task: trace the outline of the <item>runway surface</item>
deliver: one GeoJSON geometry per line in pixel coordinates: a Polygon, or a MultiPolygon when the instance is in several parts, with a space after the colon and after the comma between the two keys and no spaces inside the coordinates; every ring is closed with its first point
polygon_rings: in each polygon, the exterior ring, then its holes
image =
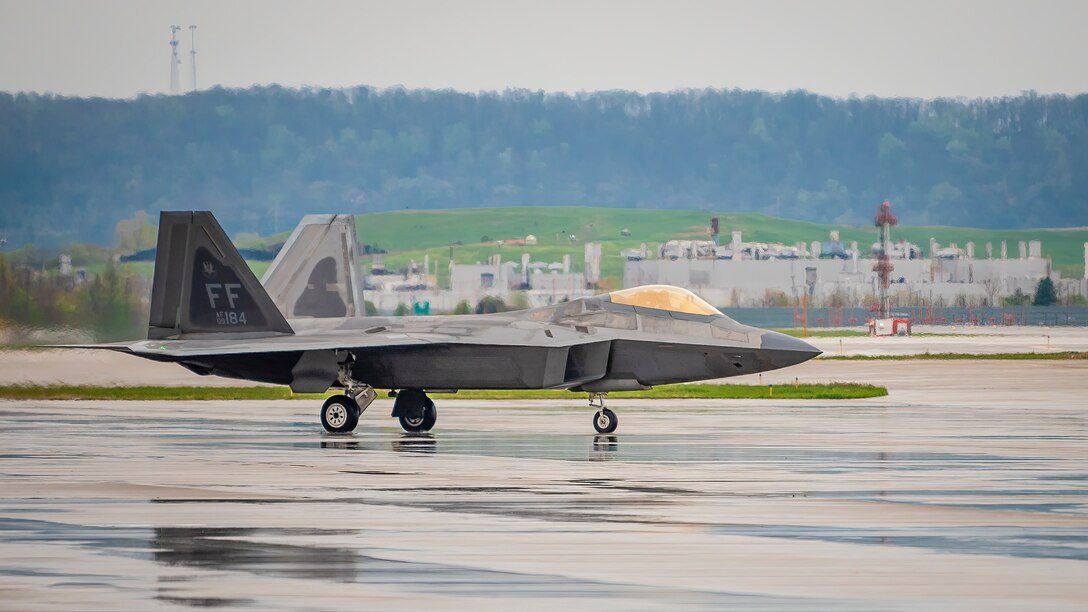
{"type": "Polygon", "coordinates": [[[933,364],[920,362],[826,362],[779,373],[826,379],[890,378],[891,397],[845,402],[728,401],[612,401],[621,421],[614,436],[595,436],[582,401],[442,402],[434,434],[409,437],[396,428],[386,399],[369,408],[355,436],[325,436],[310,402],[0,402],[0,608],[13,610],[232,607],[259,609],[646,609],[1084,609],[1088,590],[1088,363],[994,361],[933,364]]]}

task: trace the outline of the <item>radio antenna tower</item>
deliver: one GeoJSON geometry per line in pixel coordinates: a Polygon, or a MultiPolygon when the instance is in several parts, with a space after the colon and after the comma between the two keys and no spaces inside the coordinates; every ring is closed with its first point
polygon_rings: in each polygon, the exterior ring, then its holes
{"type": "Polygon", "coordinates": [[[171,25],[171,38],[170,42],[171,50],[170,94],[171,95],[178,95],[180,92],[180,87],[178,69],[180,62],[177,51],[178,42],[176,38],[176,34],[181,28],[176,25],[171,25]]]}
{"type": "Polygon", "coordinates": [[[895,269],[890,258],[891,243],[890,228],[898,224],[898,218],[891,211],[890,203],[885,201],[878,209],[873,223],[879,228],[880,240],[880,250],[873,268],[878,277],[878,287],[880,291],[880,309],[879,318],[884,319],[890,317],[890,299],[888,293],[891,272],[895,269]]]}
{"type": "Polygon", "coordinates": [[[195,38],[196,25],[189,25],[189,29],[191,34],[191,45],[190,56],[191,70],[190,91],[197,91],[196,61],[195,38]]]}

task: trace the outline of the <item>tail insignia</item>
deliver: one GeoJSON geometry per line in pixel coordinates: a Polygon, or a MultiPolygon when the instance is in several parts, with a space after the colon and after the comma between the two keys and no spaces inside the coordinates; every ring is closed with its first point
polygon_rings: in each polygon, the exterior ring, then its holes
{"type": "Polygon", "coordinates": [[[194,272],[189,316],[192,323],[205,328],[217,328],[223,331],[246,331],[250,326],[262,328],[268,323],[265,318],[235,272],[231,268],[223,266],[205,247],[199,247],[196,251],[194,260],[198,273],[194,272]]]}

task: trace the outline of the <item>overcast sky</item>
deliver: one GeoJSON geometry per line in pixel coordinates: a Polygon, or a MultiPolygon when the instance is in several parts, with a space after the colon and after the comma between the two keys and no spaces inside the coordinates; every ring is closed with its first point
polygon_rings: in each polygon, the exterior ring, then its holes
{"type": "Polygon", "coordinates": [[[798,88],[835,96],[864,95],[925,97],[1014,95],[1030,89],[1043,93],[1088,93],[1088,0],[956,2],[952,0],[727,2],[641,1],[461,1],[301,2],[172,0],[94,1],[0,0],[0,90],[120,97],[169,91],[169,25],[181,25],[181,87],[189,84],[189,24],[197,24],[198,86],[242,87],[271,83],[339,87],[361,85],[496,91],[512,87],[561,91],[631,89],[641,92],[710,87],[785,91],[798,88]]]}

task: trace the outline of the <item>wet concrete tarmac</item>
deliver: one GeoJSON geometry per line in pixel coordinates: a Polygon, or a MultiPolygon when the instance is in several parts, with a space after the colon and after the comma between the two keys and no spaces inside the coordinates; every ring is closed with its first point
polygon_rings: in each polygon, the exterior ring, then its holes
{"type": "Polygon", "coordinates": [[[443,401],[435,433],[406,436],[388,419],[389,401],[378,401],[352,436],[323,435],[309,402],[0,402],[0,609],[135,609],[201,607],[276,609],[524,608],[669,609],[680,607],[719,609],[1083,609],[1088,595],[1088,371],[1084,365],[1039,370],[1035,386],[1024,383],[1022,363],[991,362],[986,384],[933,381],[940,391],[892,386],[891,397],[851,402],[723,401],[613,401],[621,426],[614,436],[593,435],[589,409],[577,401],[443,401]]]}

